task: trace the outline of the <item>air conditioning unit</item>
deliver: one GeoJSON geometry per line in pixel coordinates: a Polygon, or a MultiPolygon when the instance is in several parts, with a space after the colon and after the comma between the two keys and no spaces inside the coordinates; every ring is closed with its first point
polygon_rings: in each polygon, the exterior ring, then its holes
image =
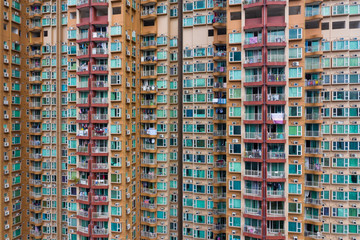
{"type": "Polygon", "coordinates": [[[5,100],[3,101],[4,105],[8,105],[9,104],[8,100],[5,100]]]}
{"type": "Polygon", "coordinates": [[[9,188],[9,183],[5,183],[7,184],[4,184],[4,188],[9,188]]]}
{"type": "Polygon", "coordinates": [[[126,70],[129,71],[130,71],[130,66],[127,66],[126,70]]]}
{"type": "Polygon", "coordinates": [[[9,146],[9,142],[4,142],[4,147],[8,147],[9,146]]]}
{"type": "Polygon", "coordinates": [[[127,228],[126,226],[127,230],[130,230],[131,226],[130,224],[127,224],[127,228]]]}
{"type": "Polygon", "coordinates": [[[9,156],[4,156],[4,160],[9,160],[9,156]]]}
{"type": "Polygon", "coordinates": [[[9,74],[5,72],[4,75],[4,77],[9,77],[9,74]]]}
{"type": "Polygon", "coordinates": [[[8,45],[4,45],[4,49],[7,50],[9,50],[9,46],[8,45]]]}
{"type": "Polygon", "coordinates": [[[5,86],[4,87],[4,91],[7,91],[5,92],[9,91],[9,87],[5,86]]]}
{"type": "Polygon", "coordinates": [[[130,181],[130,177],[127,177],[126,180],[127,183],[131,182],[130,181]]]}
{"type": "Polygon", "coordinates": [[[126,53],[129,57],[130,55],[130,50],[127,50],[126,53]]]}
{"type": "Polygon", "coordinates": [[[5,216],[7,216],[11,213],[9,211],[5,211],[4,215],[5,213],[5,216]]]}
{"type": "Polygon", "coordinates": [[[130,197],[130,193],[126,193],[126,198],[129,199],[130,197]]]}
{"type": "Polygon", "coordinates": [[[4,174],[9,174],[9,170],[4,170],[4,174]]]}
{"type": "Polygon", "coordinates": [[[126,101],[128,103],[132,102],[131,101],[130,98],[127,98],[126,101]]]}
{"type": "Polygon", "coordinates": [[[131,211],[130,208],[127,208],[126,213],[129,214],[130,214],[131,211]]]}
{"type": "Polygon", "coordinates": [[[9,197],[5,197],[4,201],[7,202],[9,202],[9,197]]]}
{"type": "Polygon", "coordinates": [[[299,66],[299,62],[294,62],[293,61],[292,66],[299,66]]]}
{"type": "Polygon", "coordinates": [[[126,166],[129,167],[130,167],[130,161],[126,161],[126,166]]]}
{"type": "Polygon", "coordinates": [[[5,6],[9,7],[9,3],[10,2],[6,1],[4,2],[4,6],[5,6]]]}
{"type": "Polygon", "coordinates": [[[129,135],[130,135],[130,130],[126,130],[126,134],[129,135]]]}
{"type": "Polygon", "coordinates": [[[126,87],[130,87],[130,82],[126,82],[126,87]]]}
{"type": "Polygon", "coordinates": [[[130,114],[127,114],[126,117],[128,119],[130,119],[130,114]]]}
{"type": "Polygon", "coordinates": [[[8,16],[6,14],[4,17],[5,20],[8,20],[8,16]]]}
{"type": "Polygon", "coordinates": [[[4,114],[4,119],[9,119],[9,115],[8,114],[4,114]]]}
{"type": "Polygon", "coordinates": [[[4,59],[4,63],[9,63],[9,60],[8,59],[4,59]]]}
{"type": "Polygon", "coordinates": [[[4,133],[9,133],[9,128],[4,128],[4,133]]]}
{"type": "Polygon", "coordinates": [[[5,227],[5,229],[9,229],[10,228],[9,224],[6,224],[5,227]]]}

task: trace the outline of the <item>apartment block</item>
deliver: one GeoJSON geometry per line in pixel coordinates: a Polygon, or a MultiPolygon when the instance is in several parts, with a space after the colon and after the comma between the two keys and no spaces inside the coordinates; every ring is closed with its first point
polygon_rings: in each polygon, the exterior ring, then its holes
{"type": "Polygon", "coordinates": [[[360,76],[360,5],[354,2],[299,0],[138,0],[4,0],[0,5],[1,16],[0,53],[3,57],[0,67],[2,110],[1,184],[0,239],[99,240],[152,239],[187,240],[200,239],[231,240],[312,239],[355,240],[360,232],[359,156],[360,76]]]}

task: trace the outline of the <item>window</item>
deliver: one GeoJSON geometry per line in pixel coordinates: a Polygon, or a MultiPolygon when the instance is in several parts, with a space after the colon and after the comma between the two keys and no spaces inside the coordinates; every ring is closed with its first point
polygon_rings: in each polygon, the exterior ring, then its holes
{"type": "Polygon", "coordinates": [[[230,198],[229,201],[229,208],[236,209],[241,209],[241,199],[234,199],[230,198]]]}
{"type": "Polygon", "coordinates": [[[321,23],[321,29],[324,30],[329,30],[329,22],[325,22],[321,23]]]}
{"type": "Polygon", "coordinates": [[[301,39],[302,37],[302,30],[301,28],[297,28],[295,29],[289,29],[289,39],[301,39]]]}
{"type": "Polygon", "coordinates": [[[301,194],[302,192],[302,184],[290,184],[289,182],[288,186],[289,184],[289,193],[292,194],[301,194]]]}
{"type": "Polygon", "coordinates": [[[302,68],[300,67],[296,67],[298,68],[289,68],[289,78],[301,78],[302,76],[302,68]]]}
{"type": "Polygon", "coordinates": [[[289,15],[297,15],[301,14],[301,6],[293,6],[289,7],[289,15]]]}
{"type": "Polygon", "coordinates": [[[289,174],[300,175],[302,174],[302,165],[298,164],[289,164],[289,174]]]}
{"type": "Polygon", "coordinates": [[[332,22],[332,29],[344,29],[345,27],[345,21],[335,21],[337,22],[332,22]]]}
{"type": "Polygon", "coordinates": [[[230,12],[230,19],[233,20],[241,20],[241,12],[230,12]]]}
{"type": "Polygon", "coordinates": [[[241,163],[239,162],[230,162],[229,165],[229,172],[241,172],[241,163]]]}
{"type": "Polygon", "coordinates": [[[115,7],[111,10],[113,10],[113,15],[121,14],[121,7],[115,7]]]}
{"type": "Polygon", "coordinates": [[[229,73],[229,80],[241,80],[241,70],[230,70],[229,73]]]}
{"type": "Polygon", "coordinates": [[[350,21],[349,24],[349,28],[352,29],[356,29],[360,28],[360,21],[350,21]]]}
{"type": "Polygon", "coordinates": [[[302,136],[302,126],[289,126],[289,136],[302,136]]]}
{"type": "Polygon", "coordinates": [[[289,48],[289,58],[295,59],[298,58],[302,58],[302,48],[289,48]]]}
{"type": "Polygon", "coordinates": [[[289,97],[302,97],[302,87],[289,87],[289,97]]]}
{"type": "Polygon", "coordinates": [[[241,52],[239,51],[235,52],[229,52],[229,61],[232,62],[236,62],[241,61],[241,52]]]}
{"type": "Polygon", "coordinates": [[[289,222],[288,227],[288,231],[291,232],[295,232],[300,233],[301,231],[301,222],[289,222]]]}
{"type": "Polygon", "coordinates": [[[241,43],[241,33],[230,33],[229,36],[229,42],[230,44],[235,43],[241,43]]]}
{"type": "Polygon", "coordinates": [[[289,203],[289,212],[292,213],[301,213],[302,211],[302,207],[301,203],[289,203]]]}
{"type": "Polygon", "coordinates": [[[229,117],[240,117],[241,115],[241,107],[229,107],[229,117]]]}

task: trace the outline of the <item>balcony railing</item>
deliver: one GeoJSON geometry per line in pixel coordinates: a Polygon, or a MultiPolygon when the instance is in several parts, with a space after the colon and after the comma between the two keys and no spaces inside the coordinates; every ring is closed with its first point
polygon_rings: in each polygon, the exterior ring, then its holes
{"type": "Polygon", "coordinates": [[[269,160],[270,159],[285,159],[286,156],[284,152],[268,152],[267,156],[269,160]]]}
{"type": "Polygon", "coordinates": [[[267,235],[270,236],[283,236],[285,232],[284,229],[277,229],[267,228],[267,235]]]}
{"type": "Polygon", "coordinates": [[[157,234],[152,232],[145,231],[141,231],[141,236],[144,237],[145,237],[153,239],[157,238],[157,234]]]}
{"type": "Polygon", "coordinates": [[[262,94],[246,94],[246,101],[261,101],[262,99],[262,94]]]}
{"type": "Polygon", "coordinates": [[[141,207],[151,209],[155,209],[158,207],[156,206],[158,205],[149,203],[143,202],[141,203],[141,207]]]}
{"type": "Polygon", "coordinates": [[[305,184],[305,186],[312,187],[320,187],[320,182],[318,181],[306,181],[305,184]]]}
{"type": "Polygon", "coordinates": [[[261,235],[261,227],[257,227],[253,226],[244,225],[244,232],[258,235],[261,235]]]}
{"type": "Polygon", "coordinates": [[[92,147],[92,153],[108,153],[108,147],[92,147]]]}
{"type": "Polygon", "coordinates": [[[89,216],[89,212],[82,209],[81,209],[77,211],[77,215],[79,216],[88,218],[89,216]]]}
{"type": "Polygon", "coordinates": [[[93,163],[92,165],[92,169],[97,170],[104,170],[108,169],[108,163],[93,163]]]}
{"type": "Polygon", "coordinates": [[[245,151],[244,157],[247,158],[261,158],[261,149],[255,149],[251,151],[245,151]]]}
{"type": "Polygon", "coordinates": [[[262,135],[262,133],[260,132],[245,132],[245,139],[261,139],[262,135]]]}
{"type": "Polygon", "coordinates": [[[268,178],[284,178],[285,176],[285,172],[283,171],[268,171],[267,174],[268,178]]]}
{"type": "Polygon", "coordinates": [[[154,224],[157,222],[156,218],[146,217],[141,217],[141,221],[144,222],[154,224]]]}
{"type": "Polygon", "coordinates": [[[88,104],[89,103],[88,98],[78,98],[76,102],[78,103],[76,104],[88,104]]]}
{"type": "Polygon", "coordinates": [[[77,57],[78,56],[88,55],[89,53],[89,49],[79,49],[77,53],[77,57]]]}
{"type": "Polygon", "coordinates": [[[108,114],[93,114],[92,117],[93,120],[108,120],[108,114]]]}
{"type": "Polygon", "coordinates": [[[305,219],[307,220],[320,221],[321,217],[318,215],[309,214],[305,214],[305,219]]]}
{"type": "Polygon", "coordinates": [[[157,164],[157,160],[155,159],[150,159],[142,158],[141,162],[143,163],[141,164],[155,164],[153,165],[157,164]]]}
{"type": "Polygon", "coordinates": [[[268,94],[267,99],[269,101],[284,101],[285,99],[285,94],[268,94]]]}
{"type": "Polygon", "coordinates": [[[262,80],[262,75],[245,75],[245,82],[249,83],[250,82],[261,82],[262,80]]]}
{"type": "Polygon", "coordinates": [[[219,67],[215,67],[214,70],[214,72],[223,73],[225,73],[227,68],[225,67],[217,66],[219,67]]]}
{"type": "Polygon", "coordinates": [[[255,170],[245,169],[245,176],[257,177],[261,177],[261,173],[263,173],[259,170],[255,170]]]}
{"type": "Polygon", "coordinates": [[[214,146],[214,151],[219,152],[226,152],[226,146],[214,146]]]}
{"type": "Polygon", "coordinates": [[[156,12],[155,8],[151,8],[149,9],[143,9],[141,12],[141,16],[145,16],[153,14],[156,14],[156,12]]]}
{"type": "Polygon", "coordinates": [[[88,129],[84,129],[86,130],[78,130],[76,136],[89,136],[88,131],[88,129]]]}
{"type": "Polygon", "coordinates": [[[226,224],[215,224],[214,229],[217,230],[224,230],[226,228],[226,224]]]}
{"type": "Polygon", "coordinates": [[[142,144],[142,149],[147,150],[155,150],[155,144],[149,144],[151,143],[147,144],[142,144]]]}
{"type": "Polygon", "coordinates": [[[321,132],[319,131],[306,131],[305,133],[307,134],[304,136],[309,137],[320,137],[321,136],[321,132]]]}
{"type": "Polygon", "coordinates": [[[141,105],[144,106],[152,106],[156,105],[156,101],[154,100],[141,100],[141,105]]]}
{"type": "Polygon", "coordinates": [[[227,214],[226,213],[226,209],[225,208],[223,209],[213,209],[214,216],[215,215],[227,214]]]}
{"type": "Polygon", "coordinates": [[[322,118],[321,119],[321,114],[317,113],[314,113],[310,114],[306,114],[306,120],[321,120],[322,118]]]}
{"type": "MultiPolygon", "coordinates": [[[[89,196],[82,195],[78,195],[77,198],[77,199],[83,201],[87,201],[85,202],[89,201],[89,196]]],[[[82,194],[81,192],[80,194],[82,194]]]]}
{"type": "Polygon", "coordinates": [[[92,214],[92,218],[107,218],[109,217],[109,213],[107,212],[93,212],[92,214]]]}
{"type": "Polygon", "coordinates": [[[305,237],[308,237],[316,239],[322,239],[322,235],[321,232],[317,232],[307,231],[305,229],[305,237]]]}
{"type": "Polygon", "coordinates": [[[285,36],[276,36],[268,35],[267,42],[270,43],[280,43],[285,42],[285,36]]]}
{"type": "Polygon", "coordinates": [[[155,189],[146,188],[142,188],[142,193],[151,194],[156,194],[157,192],[157,190],[155,189]]]}
{"type": "Polygon", "coordinates": [[[214,183],[226,183],[226,177],[214,177],[213,181],[214,179],[214,183]]]}
{"type": "Polygon", "coordinates": [[[271,132],[269,133],[267,133],[267,137],[269,140],[273,139],[274,140],[285,139],[285,133],[271,132]]]}
{"type": "Polygon", "coordinates": [[[141,176],[142,179],[154,180],[157,179],[157,175],[156,175],[153,173],[142,173],[141,176]]]}
{"type": "Polygon", "coordinates": [[[214,120],[226,120],[226,114],[217,114],[215,115],[214,116],[214,120]]]}
{"type": "Polygon", "coordinates": [[[317,205],[321,205],[321,199],[307,198],[305,198],[305,203],[317,205]]]}
{"type": "Polygon", "coordinates": [[[78,82],[76,86],[78,87],[76,88],[88,88],[88,82],[78,82]]]}
{"type": "Polygon", "coordinates": [[[285,212],[284,209],[267,209],[267,215],[274,216],[284,216],[285,212]]]}
{"type": "Polygon", "coordinates": [[[268,80],[268,82],[277,82],[286,81],[286,79],[285,74],[268,74],[267,78],[268,80]]]}
{"type": "Polygon", "coordinates": [[[102,229],[93,229],[93,234],[96,235],[105,235],[109,234],[109,230],[104,228],[100,228],[102,229]]]}
{"type": "Polygon", "coordinates": [[[262,120],[262,113],[245,113],[245,120],[262,120]]]}
{"type": "Polygon", "coordinates": [[[89,115],[87,114],[79,114],[77,120],[88,120],[89,115]]]}
{"type": "Polygon", "coordinates": [[[261,208],[255,208],[245,207],[245,214],[255,215],[260,216],[261,214],[261,208]]]}
{"type": "Polygon", "coordinates": [[[157,118],[156,114],[142,114],[141,117],[142,115],[142,120],[156,120],[157,118]]]}
{"type": "Polygon", "coordinates": [[[261,197],[262,195],[262,191],[261,189],[245,188],[245,194],[248,195],[253,196],[257,196],[261,197]]]}
{"type": "Polygon", "coordinates": [[[88,153],[88,146],[78,146],[77,151],[78,152],[88,153]]]}
{"type": "Polygon", "coordinates": [[[285,196],[284,191],[285,190],[267,190],[267,196],[270,197],[283,197],[285,196]]]}
{"type": "Polygon", "coordinates": [[[87,32],[82,32],[77,35],[77,39],[80,40],[89,38],[89,33],[87,32]]]}
{"type": "Polygon", "coordinates": [[[92,82],[92,87],[96,88],[107,87],[108,87],[108,82],[106,81],[96,81],[92,82]]]}
{"type": "Polygon", "coordinates": [[[320,96],[318,97],[306,97],[306,103],[321,103],[322,101],[320,96]]]}
{"type": "Polygon", "coordinates": [[[29,81],[42,81],[42,77],[40,76],[30,76],[29,79],[29,81]]]}
{"type": "Polygon", "coordinates": [[[155,74],[155,70],[150,70],[146,71],[142,71],[142,72],[141,76],[145,76],[143,77],[148,76],[154,76],[155,74]]]}
{"type": "Polygon", "coordinates": [[[321,86],[323,85],[323,81],[321,80],[305,80],[305,86],[321,86]]]}
{"type": "Polygon", "coordinates": [[[213,195],[215,199],[225,199],[226,197],[226,193],[224,192],[217,192],[219,193],[214,193],[214,195],[213,195]]]}
{"type": "Polygon", "coordinates": [[[92,201],[95,202],[107,202],[109,201],[108,196],[96,195],[92,197],[92,201]]]}
{"type": "Polygon", "coordinates": [[[157,41],[153,40],[148,40],[150,41],[143,41],[141,44],[142,47],[155,46],[157,46],[157,41]]]}
{"type": "Polygon", "coordinates": [[[30,207],[30,209],[35,211],[39,211],[43,208],[42,207],[41,205],[37,205],[31,204],[30,207]]]}
{"type": "Polygon", "coordinates": [[[84,4],[88,4],[90,2],[87,0],[77,0],[77,6],[84,5],[84,4]]]}
{"type": "Polygon", "coordinates": [[[93,136],[98,137],[106,137],[110,134],[108,132],[102,131],[93,131],[92,134],[93,136]]]}
{"type": "Polygon", "coordinates": [[[262,37],[260,36],[256,37],[246,37],[245,39],[245,43],[246,45],[250,44],[254,44],[261,43],[262,41],[262,37]]]}
{"type": "Polygon", "coordinates": [[[214,130],[213,134],[215,135],[213,136],[226,136],[226,130],[214,130]]]}
{"type": "Polygon", "coordinates": [[[78,226],[77,229],[77,231],[87,234],[89,233],[89,228],[88,227],[78,226]]]}
{"type": "Polygon", "coordinates": [[[262,61],[262,56],[254,56],[252,57],[246,57],[245,60],[245,64],[261,63],[262,61]]]}
{"type": "Polygon", "coordinates": [[[42,129],[40,128],[30,128],[30,133],[41,133],[42,131],[42,129]]]}
{"type": "Polygon", "coordinates": [[[95,186],[108,186],[109,184],[108,185],[108,180],[102,179],[96,179],[92,181],[92,185],[95,186]]]}
{"type": "Polygon", "coordinates": [[[89,166],[88,162],[78,162],[77,164],[77,168],[88,169],[88,165],[89,166]]]}
{"type": "Polygon", "coordinates": [[[109,102],[108,99],[109,98],[100,98],[94,97],[96,98],[92,98],[92,103],[95,104],[107,104],[109,102]]]}
{"type": "Polygon", "coordinates": [[[42,194],[39,192],[30,192],[30,196],[33,197],[37,197],[35,198],[42,197],[42,194]]]}
{"type": "Polygon", "coordinates": [[[92,71],[108,71],[108,66],[103,64],[101,65],[92,65],[92,71]]]}
{"type": "Polygon", "coordinates": [[[306,170],[317,171],[322,171],[322,169],[321,164],[317,163],[313,164],[305,163],[305,168],[306,170]]]}
{"type": "Polygon", "coordinates": [[[94,55],[99,54],[108,54],[108,49],[102,48],[92,48],[92,54],[96,54],[94,55]]]}
{"type": "Polygon", "coordinates": [[[285,56],[280,54],[269,54],[268,57],[268,62],[285,62],[285,56]]]}
{"type": "Polygon", "coordinates": [[[35,236],[36,237],[40,237],[42,234],[42,232],[38,230],[35,230],[31,229],[30,232],[30,234],[35,236]]]}
{"type": "Polygon", "coordinates": [[[108,37],[108,33],[106,32],[93,32],[92,35],[93,33],[92,37],[95,38],[107,38],[108,37]]]}
{"type": "Polygon", "coordinates": [[[41,172],[42,170],[42,168],[40,166],[38,167],[31,166],[30,169],[30,171],[37,172],[41,172]]]}
{"type": "Polygon", "coordinates": [[[321,151],[322,153],[320,146],[319,148],[313,147],[306,147],[305,152],[305,153],[312,154],[321,154],[321,151]]]}
{"type": "Polygon", "coordinates": [[[227,21],[226,16],[217,16],[219,17],[214,17],[213,19],[213,23],[226,23],[227,21]]]}

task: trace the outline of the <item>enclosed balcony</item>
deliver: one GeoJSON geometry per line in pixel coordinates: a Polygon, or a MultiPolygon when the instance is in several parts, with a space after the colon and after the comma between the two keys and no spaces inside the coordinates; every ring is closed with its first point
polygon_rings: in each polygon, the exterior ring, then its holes
{"type": "Polygon", "coordinates": [[[267,139],[270,140],[285,140],[286,136],[284,130],[284,125],[282,124],[268,124],[267,127],[267,139]]]}
{"type": "Polygon", "coordinates": [[[306,140],[305,143],[305,153],[308,154],[320,154],[322,153],[321,148],[321,143],[320,141],[310,140],[306,140]]]}
{"type": "Polygon", "coordinates": [[[245,64],[250,64],[261,63],[262,61],[262,51],[260,50],[246,50],[245,53],[245,64]]]}
{"type": "Polygon", "coordinates": [[[262,139],[262,126],[258,124],[246,124],[245,127],[245,139],[259,140],[262,139]]]}
{"type": "Polygon", "coordinates": [[[262,82],[262,72],[261,68],[256,68],[252,69],[246,69],[245,72],[245,83],[257,83],[262,82]]]}
{"type": "Polygon", "coordinates": [[[305,135],[307,137],[320,137],[321,135],[320,124],[305,124],[305,130],[306,128],[305,135]]]}
{"type": "Polygon", "coordinates": [[[307,107],[305,108],[306,120],[320,120],[322,119],[320,111],[320,108],[318,107],[307,107]]]}
{"type": "Polygon", "coordinates": [[[279,201],[269,201],[271,202],[267,202],[267,216],[272,217],[281,217],[285,216],[285,206],[284,208],[285,202],[279,201]]]}
{"type": "Polygon", "coordinates": [[[285,236],[285,232],[284,221],[267,221],[267,236],[285,236]]]}
{"type": "Polygon", "coordinates": [[[267,37],[267,43],[284,43],[285,41],[285,30],[283,29],[276,29],[272,30],[268,30],[267,37]]]}
{"type": "Polygon", "coordinates": [[[245,176],[252,177],[261,177],[262,175],[262,167],[261,163],[253,162],[245,162],[245,176]]]}
{"type": "Polygon", "coordinates": [[[321,205],[321,199],[320,192],[314,191],[310,191],[306,190],[305,193],[305,203],[317,205],[321,205]]]}
{"type": "Polygon", "coordinates": [[[244,194],[246,195],[260,197],[262,196],[262,186],[261,182],[254,181],[250,181],[246,180],[245,183],[245,189],[244,194]]]}
{"type": "Polygon", "coordinates": [[[267,145],[267,158],[270,159],[284,159],[286,158],[285,151],[285,144],[277,143],[270,143],[268,144],[267,145]]]}
{"type": "Polygon", "coordinates": [[[254,219],[250,218],[245,218],[244,231],[244,233],[248,233],[257,235],[261,235],[262,233],[262,227],[261,220],[254,219]]]}
{"type": "Polygon", "coordinates": [[[305,186],[308,187],[312,187],[319,188],[321,185],[320,179],[321,177],[320,175],[310,174],[306,174],[305,186]]]}
{"type": "MultiPolygon", "coordinates": [[[[268,56],[267,60],[268,64],[275,63],[284,63],[285,61],[285,49],[281,48],[279,49],[268,49],[268,56]]],[[[284,65],[286,64],[281,64],[284,65]]]]}
{"type": "Polygon", "coordinates": [[[247,158],[261,158],[262,154],[262,152],[261,143],[245,143],[245,152],[244,157],[247,158]]]}
{"type": "Polygon", "coordinates": [[[262,120],[262,115],[261,106],[245,106],[245,120],[252,121],[257,121],[262,120]]]}
{"type": "Polygon", "coordinates": [[[319,215],[320,213],[318,208],[306,207],[305,208],[305,220],[318,221],[322,220],[321,219],[320,215],[319,215]]]}
{"type": "Polygon", "coordinates": [[[285,176],[284,163],[268,163],[267,166],[267,177],[270,178],[274,179],[281,178],[285,178],[285,176]]]}
{"type": "MultiPolygon", "coordinates": [[[[248,45],[252,45],[261,44],[262,42],[262,32],[254,31],[256,32],[245,32],[245,42],[244,44],[248,45]]],[[[251,46],[246,46],[249,47],[251,46]]]]}
{"type": "Polygon", "coordinates": [[[274,198],[283,198],[285,197],[284,184],[285,183],[275,182],[268,182],[267,185],[267,197],[274,198]]]}

